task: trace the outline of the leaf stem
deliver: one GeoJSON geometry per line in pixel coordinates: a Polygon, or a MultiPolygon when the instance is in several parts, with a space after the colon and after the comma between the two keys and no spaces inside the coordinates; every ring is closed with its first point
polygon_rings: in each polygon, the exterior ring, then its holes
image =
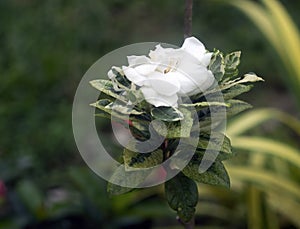
{"type": "Polygon", "coordinates": [[[185,0],[185,5],[184,22],[184,38],[190,37],[192,34],[192,14],[193,4],[193,0],[185,0]]]}

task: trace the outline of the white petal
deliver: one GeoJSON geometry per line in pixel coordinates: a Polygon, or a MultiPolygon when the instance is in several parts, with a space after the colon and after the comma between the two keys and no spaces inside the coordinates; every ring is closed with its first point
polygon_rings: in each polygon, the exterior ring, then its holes
{"type": "Polygon", "coordinates": [[[160,58],[166,54],[165,51],[165,49],[161,47],[161,45],[159,44],[157,45],[156,45],[154,50],[150,50],[149,54],[149,58],[150,57],[152,61],[156,61],[160,59],[162,59],[160,58]]]}
{"type": "Polygon", "coordinates": [[[145,81],[146,78],[142,75],[137,72],[134,68],[123,66],[122,68],[125,75],[130,81],[139,86],[142,86],[144,81],[145,81]]]}
{"type": "Polygon", "coordinates": [[[177,79],[175,78],[171,79],[173,78],[167,76],[163,76],[159,78],[151,78],[151,75],[149,79],[150,80],[146,80],[150,82],[152,88],[159,93],[163,95],[170,96],[177,93],[180,89],[180,85],[177,79]]]}
{"type": "Polygon", "coordinates": [[[213,85],[214,82],[217,82],[212,72],[209,70],[207,74],[208,74],[207,76],[207,80],[206,80],[204,84],[203,82],[203,88],[204,92],[206,90],[213,85]]]}
{"type": "Polygon", "coordinates": [[[167,96],[159,94],[158,92],[149,87],[142,87],[141,89],[144,96],[147,102],[157,107],[162,106],[166,106],[171,107],[169,106],[177,107],[177,102],[178,98],[177,94],[175,94],[171,96],[167,96]]]}
{"type": "Polygon", "coordinates": [[[112,69],[110,69],[107,74],[108,78],[111,79],[115,78],[115,74],[113,73],[112,69]]]}
{"type": "Polygon", "coordinates": [[[151,59],[151,60],[156,62],[156,61],[160,62],[164,59],[169,59],[169,58],[174,56],[173,54],[179,50],[180,49],[168,48],[164,48],[159,44],[157,45],[156,45],[154,50],[150,50],[149,55],[149,56],[151,59]]]}
{"type": "Polygon", "coordinates": [[[179,82],[180,86],[180,94],[186,94],[186,95],[193,91],[197,86],[197,84],[190,79],[190,78],[183,74],[178,71],[174,71],[176,72],[170,72],[166,75],[168,75],[168,77],[176,79],[179,82]]]}
{"type": "Polygon", "coordinates": [[[182,46],[183,51],[184,50],[196,58],[200,61],[202,60],[202,56],[203,56],[206,50],[205,51],[205,47],[197,38],[193,37],[188,37],[190,38],[186,38],[182,46]]]}
{"type": "Polygon", "coordinates": [[[153,72],[154,72],[157,67],[157,64],[144,64],[140,65],[136,67],[135,66],[135,70],[139,73],[143,75],[147,75],[153,72]]]}
{"type": "Polygon", "coordinates": [[[191,91],[186,94],[191,95],[193,95],[202,92],[206,91],[215,81],[215,79],[211,71],[207,70],[198,75],[196,79],[193,83],[194,86],[196,81],[196,87],[191,91]]]}
{"type": "Polygon", "coordinates": [[[205,91],[207,89],[212,85],[214,81],[214,77],[212,73],[201,65],[197,65],[199,66],[196,71],[190,72],[181,72],[179,71],[170,73],[173,77],[177,79],[180,85],[180,89],[179,94],[192,95],[201,92],[205,91]]]}
{"type": "Polygon", "coordinates": [[[205,53],[202,58],[201,60],[201,64],[206,67],[210,64],[211,58],[211,57],[213,53],[208,52],[210,53],[205,53]]]}
{"type": "Polygon", "coordinates": [[[129,66],[135,66],[147,63],[151,62],[149,61],[151,60],[147,57],[143,55],[141,56],[137,56],[133,55],[131,56],[127,56],[129,66]]]}

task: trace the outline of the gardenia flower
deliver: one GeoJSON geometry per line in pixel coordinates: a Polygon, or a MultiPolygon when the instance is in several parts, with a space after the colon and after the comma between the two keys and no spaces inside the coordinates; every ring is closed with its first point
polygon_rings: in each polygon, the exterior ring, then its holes
{"type": "Polygon", "coordinates": [[[178,107],[178,98],[183,95],[190,96],[204,91],[212,85],[214,81],[214,77],[211,71],[207,69],[211,59],[212,53],[207,52],[204,45],[199,40],[194,37],[190,37],[185,40],[181,48],[164,48],[159,45],[157,45],[155,49],[150,51],[149,56],[127,56],[129,66],[123,66],[122,69],[125,75],[131,82],[140,87],[141,90],[147,102],[157,107],[161,106],[174,107],[178,107]]]}

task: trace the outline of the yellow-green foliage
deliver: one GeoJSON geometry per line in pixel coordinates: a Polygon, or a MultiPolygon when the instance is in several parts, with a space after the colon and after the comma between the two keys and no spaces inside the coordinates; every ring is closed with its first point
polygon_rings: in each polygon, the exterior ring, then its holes
{"type": "Polygon", "coordinates": [[[247,15],[262,33],[273,47],[282,61],[288,74],[283,77],[285,81],[296,97],[299,107],[300,105],[300,73],[299,69],[300,59],[300,34],[296,25],[284,7],[279,1],[273,0],[262,0],[262,4],[247,0],[233,0],[229,1],[223,1],[230,4],[242,11],[247,15]]]}

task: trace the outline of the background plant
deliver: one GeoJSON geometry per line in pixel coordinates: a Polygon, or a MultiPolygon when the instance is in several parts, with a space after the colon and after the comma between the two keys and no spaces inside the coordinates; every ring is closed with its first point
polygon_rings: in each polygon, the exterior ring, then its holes
{"type": "Polygon", "coordinates": [[[284,7],[279,1],[273,0],[263,0],[262,4],[251,1],[237,1],[228,1],[227,2],[240,10],[252,20],[252,21],[262,33],[275,50],[285,67],[287,74],[282,77],[288,87],[296,97],[296,100],[299,107],[300,95],[299,89],[300,85],[300,73],[299,68],[300,58],[299,54],[300,46],[300,34],[296,25],[284,7]]]}

